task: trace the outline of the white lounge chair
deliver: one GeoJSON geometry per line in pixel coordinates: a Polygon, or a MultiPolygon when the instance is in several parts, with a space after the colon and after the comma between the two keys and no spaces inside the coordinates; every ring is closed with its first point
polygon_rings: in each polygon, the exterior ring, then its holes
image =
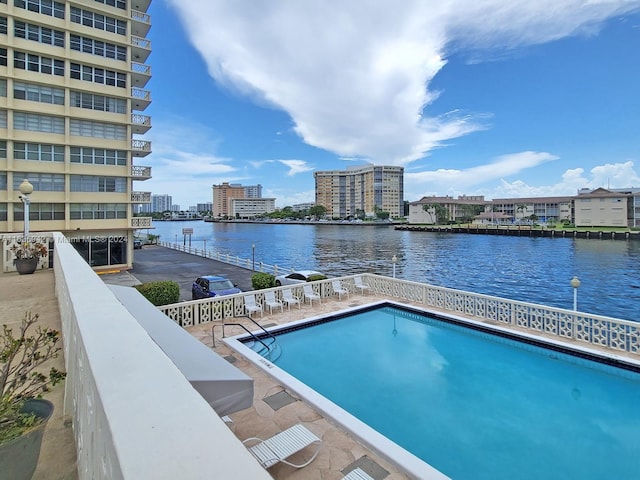
{"type": "Polygon", "coordinates": [[[245,310],[250,318],[253,312],[260,312],[261,316],[263,315],[263,309],[261,304],[256,302],[255,294],[244,295],[244,304],[245,310]]]}
{"type": "Polygon", "coordinates": [[[297,424],[265,440],[255,437],[248,438],[242,442],[245,443],[252,441],[257,441],[258,443],[247,448],[260,463],[264,468],[268,468],[281,462],[296,468],[301,468],[310,464],[317,456],[321,447],[321,440],[307,428],[301,424],[297,424]],[[317,447],[309,460],[300,464],[295,464],[288,461],[286,459],[296,453],[316,443],[317,447]]]}
{"type": "Polygon", "coordinates": [[[282,313],[283,311],[283,303],[276,299],[274,291],[266,291],[264,292],[265,298],[265,305],[269,307],[270,309],[270,313],[272,313],[274,307],[275,308],[281,308],[282,313]]]}
{"type": "Polygon", "coordinates": [[[355,468],[355,469],[351,471],[346,475],[344,476],[342,480],[375,480],[363,470],[359,468],[355,468]]]}
{"type": "Polygon", "coordinates": [[[320,304],[321,302],[321,296],[317,294],[313,291],[313,289],[312,285],[308,284],[303,284],[303,289],[305,300],[308,300],[312,306],[313,300],[318,300],[320,304]]]}
{"type": "Polygon", "coordinates": [[[291,288],[287,288],[282,290],[282,300],[287,304],[289,311],[292,304],[297,304],[299,309],[301,307],[301,303],[300,298],[294,295],[293,294],[291,288]]]}
{"type": "Polygon", "coordinates": [[[340,280],[336,280],[332,281],[332,286],[334,293],[339,295],[339,299],[341,300],[341,296],[342,294],[346,294],[348,299],[349,295],[349,291],[343,287],[343,286],[340,280]]]}
{"type": "Polygon", "coordinates": [[[360,290],[363,295],[366,294],[366,291],[371,289],[371,287],[363,281],[362,276],[358,275],[354,277],[355,287],[360,290]]]}

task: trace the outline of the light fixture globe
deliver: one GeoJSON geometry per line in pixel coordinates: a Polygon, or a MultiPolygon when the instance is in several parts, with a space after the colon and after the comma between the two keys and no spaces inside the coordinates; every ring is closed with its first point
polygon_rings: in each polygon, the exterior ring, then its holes
{"type": "Polygon", "coordinates": [[[575,289],[579,287],[581,283],[579,279],[575,276],[570,281],[571,286],[575,289]]]}
{"type": "Polygon", "coordinates": [[[19,190],[21,194],[25,195],[29,195],[33,192],[34,188],[32,184],[27,180],[29,179],[24,179],[19,186],[19,190]]]}

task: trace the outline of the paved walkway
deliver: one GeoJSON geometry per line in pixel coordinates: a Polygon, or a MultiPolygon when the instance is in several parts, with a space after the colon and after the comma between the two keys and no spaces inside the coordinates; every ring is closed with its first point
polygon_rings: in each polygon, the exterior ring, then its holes
{"type": "MultiPolygon", "coordinates": [[[[19,328],[20,322],[27,311],[39,314],[39,321],[41,325],[59,330],[61,329],[57,299],[54,290],[54,276],[52,270],[39,270],[31,275],[20,275],[16,273],[0,274],[0,324],[6,324],[15,329],[19,328]]],[[[64,385],[57,385],[44,397],[54,403],[54,412],[46,427],[38,466],[32,480],[76,480],[78,477],[76,465],[76,452],[74,436],[70,420],[63,417],[64,385]]],[[[64,361],[62,355],[50,364],[64,371],[64,361]]]]}

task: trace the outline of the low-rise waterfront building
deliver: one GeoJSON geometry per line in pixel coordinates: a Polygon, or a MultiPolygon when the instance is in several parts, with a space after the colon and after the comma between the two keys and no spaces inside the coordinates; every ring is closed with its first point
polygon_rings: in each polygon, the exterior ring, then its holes
{"type": "Polygon", "coordinates": [[[260,215],[273,212],[275,211],[275,198],[229,198],[229,215],[234,218],[239,219],[252,219],[260,215]]]}

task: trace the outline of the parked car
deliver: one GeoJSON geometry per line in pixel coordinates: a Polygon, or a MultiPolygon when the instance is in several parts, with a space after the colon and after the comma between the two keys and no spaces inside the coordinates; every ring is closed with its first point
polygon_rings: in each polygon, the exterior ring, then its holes
{"type": "Polygon", "coordinates": [[[134,249],[142,249],[143,245],[143,244],[142,240],[138,239],[134,239],[133,246],[134,249]]]}
{"type": "Polygon", "coordinates": [[[192,299],[194,300],[224,295],[230,295],[242,292],[237,286],[228,279],[224,277],[211,275],[199,277],[192,283],[192,299]]]}
{"type": "Polygon", "coordinates": [[[276,277],[276,286],[287,285],[291,285],[298,284],[310,281],[310,277],[314,277],[319,276],[323,278],[327,278],[324,274],[320,272],[312,270],[298,270],[284,275],[280,275],[276,277]]]}

